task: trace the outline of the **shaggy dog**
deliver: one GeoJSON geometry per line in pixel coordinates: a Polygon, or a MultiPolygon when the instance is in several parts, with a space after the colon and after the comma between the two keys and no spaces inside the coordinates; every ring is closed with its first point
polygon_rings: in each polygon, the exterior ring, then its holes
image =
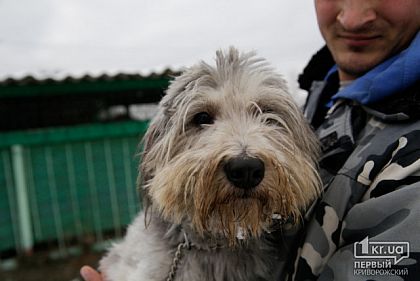
{"type": "Polygon", "coordinates": [[[140,168],[142,180],[140,187],[146,206],[129,228],[124,240],[114,246],[100,264],[100,269],[107,281],[220,280],[278,280],[280,264],[286,252],[281,233],[285,225],[298,223],[302,212],[319,195],[320,183],[316,168],[318,145],[316,138],[287,90],[284,80],[270,68],[265,60],[256,57],[254,53],[240,53],[233,48],[226,52],[217,51],[215,67],[202,62],[186,70],[172,82],[160,104],[158,113],[151,123],[144,140],[144,152],[140,168]]]}

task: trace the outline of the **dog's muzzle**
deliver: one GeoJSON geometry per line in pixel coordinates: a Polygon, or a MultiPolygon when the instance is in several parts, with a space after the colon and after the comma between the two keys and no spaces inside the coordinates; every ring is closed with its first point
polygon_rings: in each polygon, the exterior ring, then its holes
{"type": "Polygon", "coordinates": [[[264,177],[265,169],[264,162],[257,158],[248,157],[239,157],[233,158],[227,161],[224,166],[224,171],[229,181],[236,187],[243,189],[251,189],[257,186],[261,182],[264,177]]]}

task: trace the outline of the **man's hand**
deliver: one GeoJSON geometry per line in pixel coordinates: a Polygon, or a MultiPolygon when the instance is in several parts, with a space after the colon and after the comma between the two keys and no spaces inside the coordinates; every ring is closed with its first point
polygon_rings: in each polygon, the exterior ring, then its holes
{"type": "Polygon", "coordinates": [[[80,271],[81,276],[82,276],[85,281],[104,281],[100,273],[92,268],[92,267],[87,266],[83,266],[80,271]]]}

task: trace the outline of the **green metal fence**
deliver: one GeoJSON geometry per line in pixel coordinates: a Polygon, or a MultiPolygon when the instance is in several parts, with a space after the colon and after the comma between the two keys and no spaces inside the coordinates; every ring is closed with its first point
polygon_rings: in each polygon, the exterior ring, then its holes
{"type": "Polygon", "coordinates": [[[128,121],[108,124],[98,124],[24,132],[4,133],[0,134],[0,252],[15,250],[19,252],[30,251],[34,245],[55,240],[61,251],[65,251],[68,241],[76,239],[82,241],[87,236],[94,236],[99,243],[104,240],[104,233],[111,231],[118,236],[122,234],[125,226],[129,223],[141,206],[135,189],[138,161],[138,144],[147,127],[147,122],[128,121]]]}

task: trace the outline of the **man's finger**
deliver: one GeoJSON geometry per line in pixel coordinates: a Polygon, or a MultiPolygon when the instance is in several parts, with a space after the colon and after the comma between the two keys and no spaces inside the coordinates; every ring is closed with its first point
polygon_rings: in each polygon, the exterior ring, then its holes
{"type": "Polygon", "coordinates": [[[103,280],[100,274],[95,270],[89,266],[83,266],[80,271],[81,276],[82,276],[85,281],[103,281],[103,280]]]}

